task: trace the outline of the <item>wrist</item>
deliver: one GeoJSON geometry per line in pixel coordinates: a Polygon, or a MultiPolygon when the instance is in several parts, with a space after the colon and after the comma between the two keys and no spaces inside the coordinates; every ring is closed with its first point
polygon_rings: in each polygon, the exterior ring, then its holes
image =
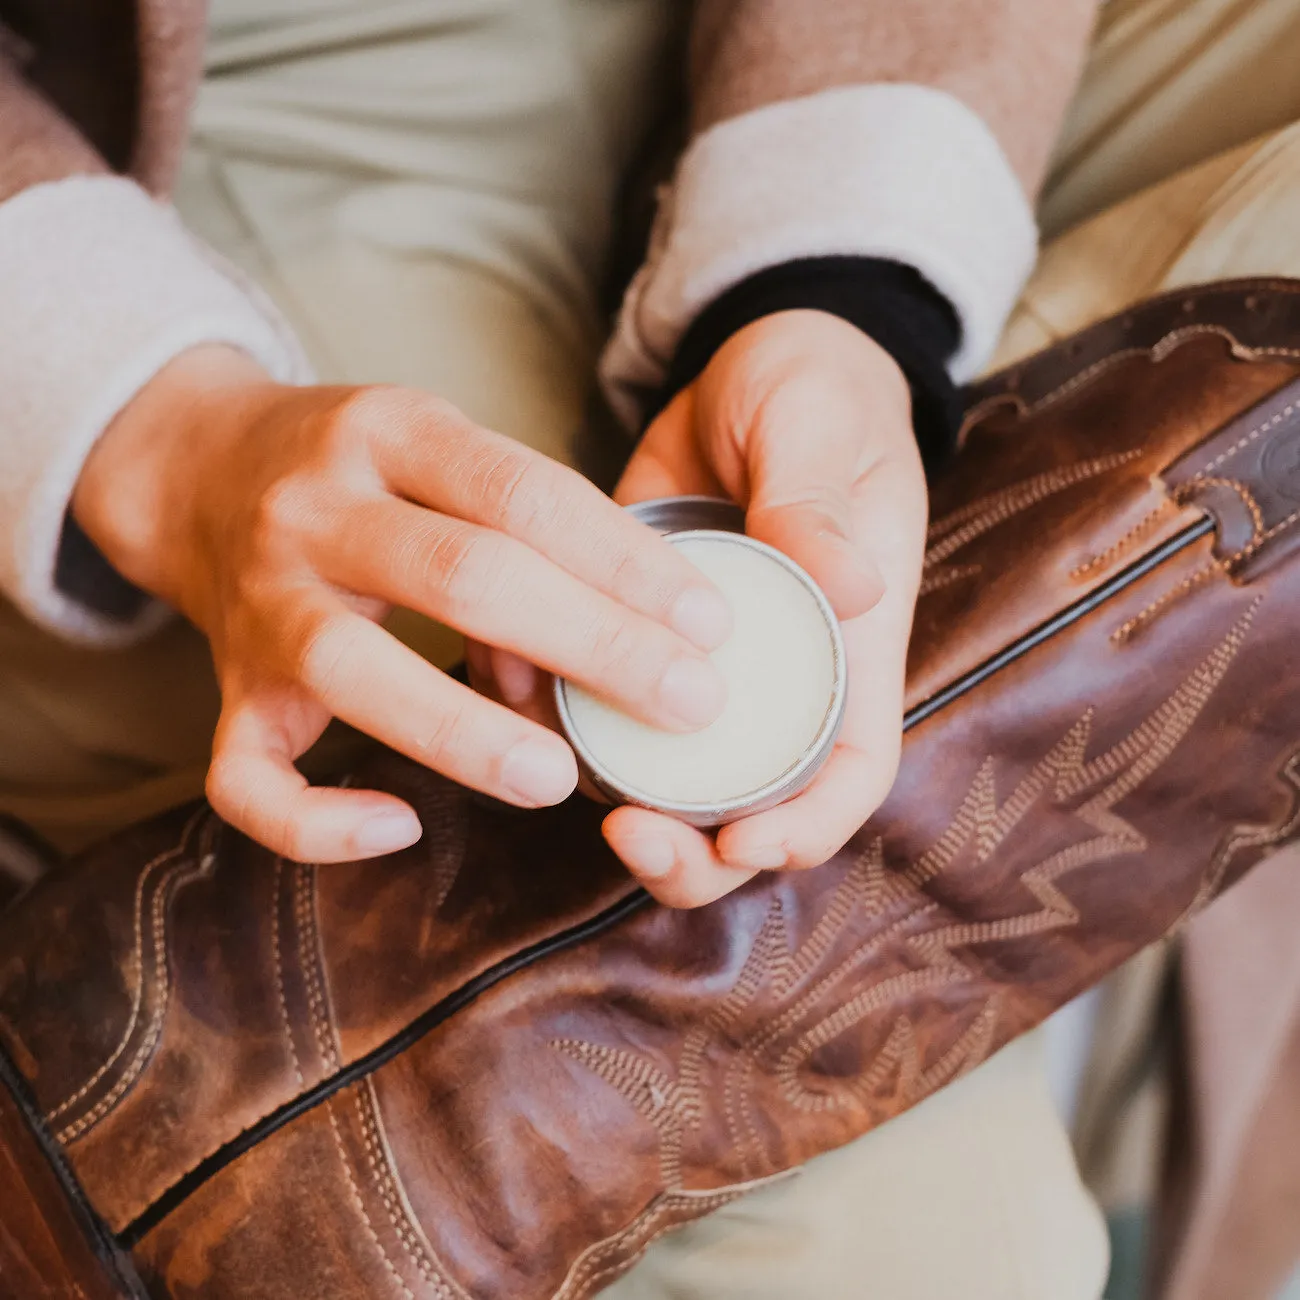
{"type": "Polygon", "coordinates": [[[187,576],[195,567],[195,527],[209,470],[246,422],[240,413],[254,400],[276,387],[257,363],[236,348],[206,344],[181,354],[160,371],[116,416],[93,447],[80,473],[71,504],[71,517],[121,577],[191,615],[187,576]]]}
{"type": "Polygon", "coordinates": [[[961,402],[947,367],[960,341],[960,325],[951,304],[911,266],[871,257],[814,257],[773,266],[735,285],[705,308],[682,338],[659,401],[663,405],[701,373],[718,350],[739,331],[761,319],[790,311],[813,310],[834,316],[868,337],[896,362],[911,392],[911,423],[923,463],[930,474],[940,467],[954,448],[961,417],[961,402]]]}

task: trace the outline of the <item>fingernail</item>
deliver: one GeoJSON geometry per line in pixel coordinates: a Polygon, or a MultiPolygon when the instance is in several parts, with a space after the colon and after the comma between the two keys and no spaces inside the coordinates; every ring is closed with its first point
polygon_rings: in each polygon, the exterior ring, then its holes
{"type": "Polygon", "coordinates": [[[671,611],[670,623],[674,630],[701,649],[710,652],[723,644],[731,634],[733,627],[733,616],[731,608],[721,593],[710,587],[697,586],[686,589],[678,598],[671,611]]]}
{"type": "Polygon", "coordinates": [[[551,743],[533,738],[518,741],[502,758],[500,776],[502,783],[522,805],[549,806],[563,801],[574,790],[575,768],[571,758],[561,742],[551,743]]]}
{"type": "Polygon", "coordinates": [[[789,859],[788,854],[784,848],[779,846],[762,846],[738,853],[724,853],[724,860],[728,866],[750,870],[776,870],[786,866],[789,859]]]}
{"type": "Polygon", "coordinates": [[[643,838],[626,841],[620,844],[619,851],[621,857],[637,875],[652,879],[664,877],[673,869],[676,861],[676,854],[670,842],[663,838],[643,838]]]}
{"type": "Polygon", "coordinates": [[[716,720],[725,705],[726,687],[719,671],[706,660],[679,659],[668,666],[659,683],[659,700],[664,709],[683,725],[689,728],[702,727],[716,720]]]}
{"type": "Polygon", "coordinates": [[[415,814],[409,810],[392,809],[376,814],[365,821],[356,833],[354,843],[359,856],[377,856],[397,852],[417,842],[422,837],[422,826],[415,814]]]}

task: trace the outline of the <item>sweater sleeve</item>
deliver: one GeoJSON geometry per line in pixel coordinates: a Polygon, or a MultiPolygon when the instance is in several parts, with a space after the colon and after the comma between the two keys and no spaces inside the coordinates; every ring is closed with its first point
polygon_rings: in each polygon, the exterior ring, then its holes
{"type": "Polygon", "coordinates": [[[70,522],[69,505],[84,459],[113,418],[171,359],[199,343],[224,343],[244,350],[280,381],[297,382],[308,378],[308,364],[290,329],[263,294],[187,231],[170,205],[125,176],[113,174],[79,133],[0,59],[0,592],[34,622],[65,638],[91,645],[121,645],[143,635],[165,617],[165,611],[124,587],[70,522]]]}
{"type": "MultiPolygon", "coordinates": [[[[646,259],[629,286],[602,368],[602,381],[616,413],[635,426],[668,376],[675,353],[696,318],[715,300],[769,268],[798,263],[824,267],[826,258],[886,261],[909,268],[953,307],[959,331],[946,368],[956,383],[974,376],[987,360],[1037,253],[1032,205],[1084,57],[1097,0],[912,0],[904,6],[875,0],[703,0],[697,14],[692,60],[692,136],[660,203],[646,259]]],[[[787,285],[784,300],[795,306],[798,294],[787,285]]]]}

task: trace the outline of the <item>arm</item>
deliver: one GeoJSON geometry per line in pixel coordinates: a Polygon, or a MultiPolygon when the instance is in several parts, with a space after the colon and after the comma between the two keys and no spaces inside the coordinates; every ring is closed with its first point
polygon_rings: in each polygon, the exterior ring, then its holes
{"type": "MultiPolygon", "coordinates": [[[[97,132],[122,175],[17,67],[4,67],[0,100],[0,590],[49,631],[100,646],[139,637],[168,606],[185,613],[209,638],[223,700],[207,787],[214,807],[239,828],[299,861],[349,859],[396,850],[422,833],[414,810],[387,793],[309,787],[294,763],[336,716],[462,782],[517,804],[560,801],[577,781],[572,752],[554,733],[438,672],[376,625],[397,602],[596,688],[651,722],[687,730],[711,720],[721,706],[721,682],[702,652],[725,637],[730,612],[679,554],[578,475],[470,422],[426,393],[312,386],[299,348],[265,298],[193,238],[159,196],[185,127],[186,67],[203,35],[198,23],[163,34],[175,48],[144,54],[139,132],[97,132]]],[[[84,104],[132,98],[114,76],[122,67],[76,27],[69,61],[36,58],[28,67],[84,104]]]]}
{"type": "Polygon", "coordinates": [[[904,6],[866,0],[704,0],[697,15],[692,58],[692,136],[660,211],[649,254],[628,293],[604,368],[605,384],[620,415],[634,423],[647,395],[663,383],[685,330],[712,301],[759,271],[796,260],[832,255],[889,259],[913,267],[955,307],[961,330],[951,369],[959,382],[971,377],[987,358],[1034,259],[1036,234],[1031,207],[1081,68],[1097,0],[917,0],[904,6]]]}
{"type": "MultiPolygon", "coordinates": [[[[68,522],[71,497],[85,458],[114,417],[168,362],[196,344],[213,343],[237,347],[278,380],[305,379],[308,365],[291,332],[265,298],[185,231],[171,206],[129,176],[116,173],[83,133],[26,76],[0,42],[0,591],[31,619],[59,635],[93,645],[119,645],[139,637],[164,616],[162,609],[126,587],[68,522]]],[[[122,154],[134,153],[128,132],[109,130],[122,154]]],[[[92,67],[72,83],[94,83],[92,67]]],[[[183,114],[173,132],[183,136],[183,114]]]]}
{"type": "Polygon", "coordinates": [[[904,664],[925,544],[926,490],[917,443],[931,467],[951,448],[960,407],[954,385],[974,375],[988,358],[1036,254],[1032,204],[1084,56],[1096,0],[719,0],[702,0],[694,37],[692,139],[663,198],[646,262],[630,287],[602,370],[611,401],[631,426],[655,414],[617,492],[622,501],[681,491],[723,491],[746,506],[749,531],[787,552],[821,582],[842,620],[850,662],[850,706],[839,746],[816,782],[795,801],[724,828],[714,840],[641,810],[620,809],[607,820],[606,835],[652,890],[671,903],[702,903],[765,868],[813,866],[829,857],[880,803],[893,780],[900,747],[904,664]]]}

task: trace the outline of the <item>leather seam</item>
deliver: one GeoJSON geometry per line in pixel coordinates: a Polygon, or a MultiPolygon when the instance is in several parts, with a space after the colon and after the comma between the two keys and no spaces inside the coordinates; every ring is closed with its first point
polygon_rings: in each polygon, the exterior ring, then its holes
{"type": "Polygon", "coordinates": [[[593,931],[600,932],[650,904],[651,898],[641,889],[632,889],[604,912],[496,964],[417,1016],[410,1024],[371,1051],[345,1065],[297,1097],[293,1097],[206,1149],[171,1183],[135,1214],[117,1233],[118,1242],[130,1250],[218,1171],[294,1118],[327,1104],[332,1097],[388,1062],[468,1003],[541,956],[568,948],[593,931]]]}
{"type": "Polygon", "coordinates": [[[1274,428],[1292,414],[1297,408],[1297,402],[1291,402],[1283,410],[1243,436],[1231,447],[1221,453],[1190,479],[1189,484],[1200,481],[1206,481],[1204,477],[1217,469],[1266,432],[1274,428]]]}
{"type": "Polygon", "coordinates": [[[285,989],[284,971],[280,935],[281,894],[285,859],[277,854],[272,893],[271,924],[271,937],[276,991],[282,1026],[297,1084],[301,1087],[306,1086],[300,1063],[289,1014],[285,989]]]}
{"type": "MultiPolygon", "coordinates": [[[[653,1203],[635,1220],[621,1231],[591,1247],[574,1272],[565,1278],[552,1300],[576,1300],[592,1293],[584,1289],[612,1275],[616,1276],[641,1258],[653,1243],[683,1224],[671,1216],[681,1198],[693,1208],[702,1207],[705,1214],[724,1207],[753,1189],[746,1185],[731,1189],[724,1188],[712,1193],[691,1193],[683,1189],[663,1192],[663,1211],[669,1215],[668,1221],[652,1231],[640,1244],[631,1256],[619,1258],[617,1254],[627,1236],[632,1235],[640,1218],[656,1209],[653,1203]],[[616,1255],[611,1263],[599,1257],[602,1252],[616,1255]]],[[[758,1180],[760,1184],[771,1180],[758,1180]]]]}
{"type": "MultiPolygon", "coordinates": [[[[1194,485],[1198,487],[1220,486],[1236,493],[1242,501],[1251,517],[1252,523],[1252,541],[1259,538],[1265,527],[1265,520],[1261,509],[1249,487],[1238,479],[1226,476],[1216,475],[1201,477],[1189,481],[1186,487],[1190,489],[1194,485]]],[[[1176,499],[1190,499],[1193,493],[1180,491],[1176,493],[1176,499]]]]}
{"type": "Polygon", "coordinates": [[[1075,567],[1069,574],[1070,578],[1077,580],[1085,578],[1097,569],[1107,567],[1121,556],[1131,546],[1144,538],[1160,524],[1172,503],[1170,497],[1163,497],[1160,502],[1112,544],[1075,567]]]}
{"type": "Polygon", "coordinates": [[[437,1292],[438,1300],[470,1300],[465,1292],[445,1276],[444,1271],[429,1257],[431,1249],[427,1249],[410,1215],[402,1204],[400,1182],[379,1132],[378,1102],[371,1076],[362,1081],[356,1096],[356,1105],[374,1186],[382,1201],[390,1222],[406,1254],[421,1275],[437,1292]]]}
{"type": "MultiPolygon", "coordinates": [[[[1173,328],[1150,345],[1122,348],[1108,354],[1058,385],[1043,397],[1029,403],[1018,391],[1026,376],[1069,353],[1067,349],[1080,338],[1130,320],[1141,311],[1161,306],[1179,297],[1190,300],[1196,297],[1219,299],[1246,294],[1248,309],[1255,310],[1252,300],[1262,297],[1293,298],[1300,294],[1300,285],[1284,279],[1260,278],[1198,285],[1169,291],[1057,342],[1030,361],[1017,362],[988,377],[972,390],[978,399],[967,411],[959,441],[962,446],[979,423],[1000,406],[1012,405],[1018,421],[1043,409],[1117,361],[1145,355],[1159,362],[1184,342],[1196,336],[1218,335],[1230,343],[1234,355],[1251,361],[1271,357],[1300,358],[1300,349],[1280,345],[1253,347],[1241,341],[1230,326],[1208,322],[1173,328]]],[[[1132,326],[1125,324],[1120,327],[1128,332],[1132,326]]]]}
{"type": "Polygon", "coordinates": [[[1223,572],[1223,562],[1216,560],[1211,561],[1184,578],[1174,587],[1161,594],[1136,614],[1114,629],[1109,638],[1114,645],[1124,645],[1142,628],[1148,624],[1166,608],[1204,583],[1223,572]]]}
{"type": "Polygon", "coordinates": [[[344,1171],[354,1205],[361,1217],[367,1233],[377,1251],[385,1269],[396,1283],[407,1300],[419,1300],[401,1276],[382,1242],[366,1209],[342,1136],[334,1110],[333,1098],[324,1103],[339,1159],[344,1171]]]}
{"type": "Polygon", "coordinates": [[[151,932],[154,938],[155,988],[158,994],[158,1004],[151,1017],[148,1029],[130,1064],[106,1095],[82,1117],[59,1132],[56,1138],[66,1145],[86,1135],[114,1110],[143,1072],[153,1055],[161,1038],[170,1000],[171,984],[170,968],[167,958],[167,911],[177,889],[206,874],[215,863],[214,843],[218,824],[211,816],[204,825],[204,841],[200,846],[197,862],[191,865],[180,863],[168,874],[155,896],[151,910],[151,932]]]}
{"type": "Polygon", "coordinates": [[[319,967],[320,944],[316,913],[316,869],[313,865],[299,864],[296,871],[295,910],[298,933],[298,950],[300,969],[307,992],[310,1019],[325,1074],[337,1070],[340,1064],[338,1051],[334,1040],[332,1019],[319,967]]]}
{"type": "Polygon", "coordinates": [[[134,943],[132,962],[137,977],[131,1012],[126,1026],[116,1047],[112,1053],[78,1090],[45,1114],[46,1122],[51,1124],[88,1095],[113,1067],[126,1051],[140,1016],[145,996],[143,900],[146,882],[157,867],[181,854],[204,814],[201,808],[186,823],[176,844],[149,861],[141,870],[137,879],[133,907],[134,943]]]}

